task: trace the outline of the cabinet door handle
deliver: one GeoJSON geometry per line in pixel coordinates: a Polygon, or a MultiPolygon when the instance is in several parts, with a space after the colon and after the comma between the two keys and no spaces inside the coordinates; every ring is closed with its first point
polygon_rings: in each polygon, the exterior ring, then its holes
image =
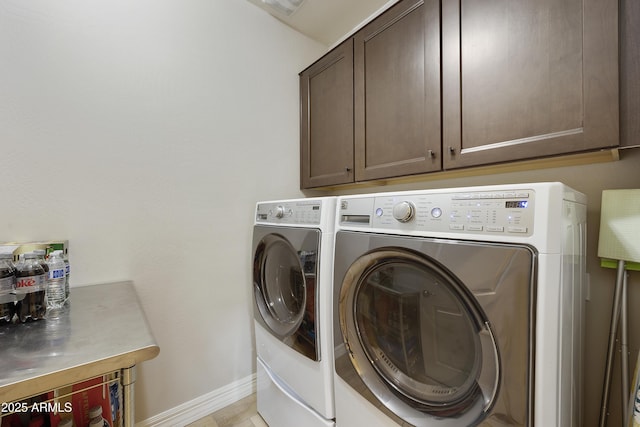
{"type": "Polygon", "coordinates": [[[428,150],[428,157],[431,158],[435,158],[435,152],[432,150],[428,150]]]}
{"type": "Polygon", "coordinates": [[[457,150],[453,147],[451,146],[450,145],[449,150],[450,155],[455,155],[456,151],[457,150]]]}
{"type": "Polygon", "coordinates": [[[348,173],[351,172],[351,168],[349,167],[345,167],[345,171],[348,173]]]}

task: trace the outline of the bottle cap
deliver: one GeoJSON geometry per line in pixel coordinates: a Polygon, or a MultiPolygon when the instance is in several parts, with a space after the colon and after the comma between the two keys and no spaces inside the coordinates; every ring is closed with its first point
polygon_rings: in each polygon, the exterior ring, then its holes
{"type": "Polygon", "coordinates": [[[94,406],[89,409],[89,419],[93,420],[94,418],[99,417],[102,415],[102,407],[98,405],[99,406],[94,406]]]}
{"type": "Polygon", "coordinates": [[[104,422],[102,417],[97,417],[90,420],[89,427],[102,427],[104,424],[104,422]]]}

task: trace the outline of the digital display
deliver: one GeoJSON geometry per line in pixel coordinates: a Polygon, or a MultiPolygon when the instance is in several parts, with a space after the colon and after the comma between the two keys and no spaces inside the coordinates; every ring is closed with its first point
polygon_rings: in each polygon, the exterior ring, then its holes
{"type": "Polygon", "coordinates": [[[505,207],[509,209],[514,208],[527,208],[528,204],[528,201],[524,200],[526,201],[508,201],[504,202],[506,203],[505,207]]]}

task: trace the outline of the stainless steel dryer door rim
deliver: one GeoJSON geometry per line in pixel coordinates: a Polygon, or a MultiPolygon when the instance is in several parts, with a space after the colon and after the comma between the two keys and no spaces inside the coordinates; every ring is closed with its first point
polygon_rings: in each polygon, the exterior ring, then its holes
{"type": "Polygon", "coordinates": [[[493,404],[499,382],[500,366],[495,340],[487,319],[473,297],[455,277],[436,262],[407,249],[390,247],[376,249],[358,258],[347,270],[340,293],[339,308],[341,330],[353,364],[367,386],[380,400],[388,402],[394,412],[402,418],[409,418],[412,414],[402,414],[402,407],[393,405],[394,396],[389,393],[390,387],[396,396],[412,407],[435,416],[443,415],[454,418],[474,407],[486,412],[493,404]],[[412,376],[409,371],[418,372],[426,367],[410,367],[424,359],[414,354],[423,351],[416,348],[422,345],[417,334],[413,334],[408,324],[400,326],[403,322],[425,321],[404,312],[412,309],[402,305],[401,298],[424,300],[439,298],[435,293],[446,294],[447,302],[458,301],[459,306],[455,314],[469,331],[458,331],[463,336],[457,339],[472,347],[465,362],[467,372],[460,371],[457,375],[446,374],[447,380],[433,378],[433,373],[427,372],[412,376]],[[426,281],[432,279],[432,283],[411,289],[381,290],[386,293],[366,291],[369,286],[385,288],[385,281],[395,281],[384,271],[390,271],[411,281],[419,276],[426,281]],[[386,329],[391,321],[397,330],[391,335],[404,334],[397,340],[390,339],[398,348],[391,348],[380,329],[386,329]],[[390,302],[396,312],[391,320],[381,319],[381,306],[390,302]],[[375,324],[367,328],[367,316],[376,316],[375,324]],[[402,353],[398,364],[392,353],[402,353]],[[390,291],[397,294],[388,297],[390,291]],[[413,273],[415,278],[408,278],[413,273]]]}

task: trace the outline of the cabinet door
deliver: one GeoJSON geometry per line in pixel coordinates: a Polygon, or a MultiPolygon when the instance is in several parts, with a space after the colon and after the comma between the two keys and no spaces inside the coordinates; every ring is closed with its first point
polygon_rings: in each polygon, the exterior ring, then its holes
{"type": "Polygon", "coordinates": [[[422,173],[441,169],[440,54],[440,19],[439,2],[431,0],[402,0],[355,34],[354,45],[356,181],[422,173]]]}
{"type": "Polygon", "coordinates": [[[445,169],[589,150],[619,145],[618,70],[618,0],[546,0],[524,1],[502,0],[443,1],[443,144],[445,169]]]}
{"type": "Polygon", "coordinates": [[[640,2],[636,0],[621,0],[620,5],[620,56],[620,92],[621,122],[620,137],[622,146],[640,146],[640,101],[640,81],[638,77],[640,73],[640,2]]]}
{"type": "Polygon", "coordinates": [[[353,158],[354,144],[353,119],[353,41],[349,39],[323,57],[300,74],[301,114],[301,188],[308,188],[353,182],[353,158]]]}

